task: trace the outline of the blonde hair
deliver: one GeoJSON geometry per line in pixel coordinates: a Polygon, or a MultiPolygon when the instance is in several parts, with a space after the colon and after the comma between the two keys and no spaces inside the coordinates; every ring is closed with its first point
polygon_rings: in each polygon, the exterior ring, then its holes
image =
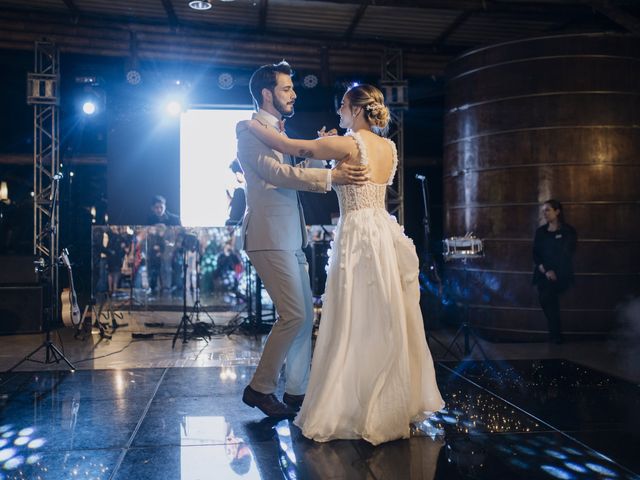
{"type": "Polygon", "coordinates": [[[366,84],[362,84],[351,87],[344,95],[350,100],[351,107],[361,107],[365,118],[368,123],[376,133],[383,135],[386,133],[390,119],[390,113],[388,108],[384,102],[384,97],[381,91],[374,86],[366,84]]]}

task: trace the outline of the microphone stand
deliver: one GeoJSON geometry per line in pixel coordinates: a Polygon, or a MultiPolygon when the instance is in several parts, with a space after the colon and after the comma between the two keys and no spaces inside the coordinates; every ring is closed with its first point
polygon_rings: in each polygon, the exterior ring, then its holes
{"type": "MultiPolygon", "coordinates": [[[[50,258],[50,264],[46,264],[45,260],[41,257],[36,262],[36,269],[42,274],[46,274],[49,279],[47,293],[49,296],[49,308],[45,309],[43,321],[43,325],[45,336],[42,344],[6,371],[11,372],[23,363],[29,361],[47,365],[53,363],[65,362],[68,367],[71,371],[76,371],[75,367],[70,361],[51,339],[51,331],[53,327],[53,322],[59,319],[57,282],[58,266],[61,258],[50,258]],[[45,356],[44,360],[38,360],[33,358],[42,348],[45,352],[45,356]]],[[[52,239],[57,233],[57,225],[54,224],[54,217],[59,196],[59,182],[62,177],[61,173],[52,176],[50,201],[49,220],[45,230],[49,232],[52,239]]]]}
{"type": "MultiPolygon", "coordinates": [[[[428,188],[426,184],[426,176],[417,174],[414,176],[420,182],[423,205],[423,217],[422,221],[424,234],[424,245],[423,249],[424,259],[423,265],[427,265],[427,282],[430,283],[432,279],[437,284],[439,296],[441,295],[442,289],[442,284],[441,279],[438,273],[437,265],[433,260],[433,256],[431,255],[429,245],[431,232],[428,208],[428,188]]],[[[425,324],[425,331],[427,343],[429,345],[430,340],[433,340],[442,347],[446,349],[446,345],[436,338],[434,335],[430,334],[425,324]]]]}

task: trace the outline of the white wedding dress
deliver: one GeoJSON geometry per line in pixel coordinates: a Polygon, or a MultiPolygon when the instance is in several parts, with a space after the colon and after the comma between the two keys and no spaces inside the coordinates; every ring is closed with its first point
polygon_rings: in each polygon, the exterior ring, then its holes
{"type": "MultiPolygon", "coordinates": [[[[419,263],[414,244],[384,207],[387,184],[369,183],[362,185],[335,186],[339,201],[341,216],[337,227],[330,258],[320,327],[313,357],[310,378],[305,400],[295,421],[306,437],[319,441],[362,438],[375,445],[391,440],[410,437],[410,423],[445,407],[436,383],[433,362],[427,345],[419,303],[419,263]]],[[[362,164],[368,163],[366,146],[358,133],[349,132],[358,145],[362,164]]],[[[392,182],[397,165],[396,145],[387,140],[393,146],[394,165],[388,184],[392,182]]]]}

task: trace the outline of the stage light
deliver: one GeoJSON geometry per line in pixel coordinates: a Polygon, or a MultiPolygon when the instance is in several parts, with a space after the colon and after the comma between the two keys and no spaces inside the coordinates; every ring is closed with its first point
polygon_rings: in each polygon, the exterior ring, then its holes
{"type": "Polygon", "coordinates": [[[224,90],[228,90],[231,89],[235,85],[235,81],[233,76],[229,73],[225,72],[226,73],[221,73],[218,77],[218,87],[224,90]]]}
{"type": "Polygon", "coordinates": [[[95,114],[97,109],[96,104],[92,101],[85,101],[82,106],[82,108],[83,112],[87,115],[91,115],[95,114]]]}
{"type": "Polygon", "coordinates": [[[181,102],[180,102],[176,100],[170,100],[166,105],[166,112],[173,116],[177,116],[181,113],[183,108],[181,102]]]}
{"type": "Polygon", "coordinates": [[[8,185],[6,181],[2,181],[1,183],[0,181],[0,201],[4,201],[5,202],[9,200],[8,191],[8,185]]]}
{"type": "Polygon", "coordinates": [[[134,69],[130,69],[126,74],[126,81],[131,85],[136,85],[140,84],[142,79],[141,75],[139,71],[134,69]]]}
{"type": "Polygon", "coordinates": [[[201,11],[208,10],[213,7],[209,1],[210,0],[193,0],[188,3],[189,7],[195,10],[199,10],[201,11]]]}
{"type": "Polygon", "coordinates": [[[318,84],[318,78],[316,75],[312,74],[307,74],[303,79],[303,86],[306,88],[310,89],[315,88],[318,84]]]}

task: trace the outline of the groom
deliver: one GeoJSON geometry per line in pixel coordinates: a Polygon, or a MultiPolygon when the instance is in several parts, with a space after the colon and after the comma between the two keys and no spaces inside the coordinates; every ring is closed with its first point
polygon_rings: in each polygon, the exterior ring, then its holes
{"type": "MultiPolygon", "coordinates": [[[[247,207],[242,224],[241,243],[274,303],[279,316],[268,337],[255,374],[243,394],[243,402],[252,407],[257,407],[269,417],[284,418],[293,416],[302,403],[308,382],[311,354],[311,338],[313,322],[313,307],[307,261],[302,249],[307,243],[305,222],[297,191],[329,192],[332,184],[363,183],[367,178],[366,167],[345,165],[334,169],[296,167],[292,157],[273,150],[261,142],[247,130],[240,127],[236,128],[238,153],[237,157],[245,173],[247,207]],[[274,395],[281,367],[285,364],[286,383],[283,403],[274,395]]],[[[268,128],[274,128],[283,133],[283,119],[293,116],[296,97],[291,77],[293,73],[288,63],[283,61],[278,64],[261,66],[252,74],[249,87],[257,112],[252,116],[268,128]]]]}

